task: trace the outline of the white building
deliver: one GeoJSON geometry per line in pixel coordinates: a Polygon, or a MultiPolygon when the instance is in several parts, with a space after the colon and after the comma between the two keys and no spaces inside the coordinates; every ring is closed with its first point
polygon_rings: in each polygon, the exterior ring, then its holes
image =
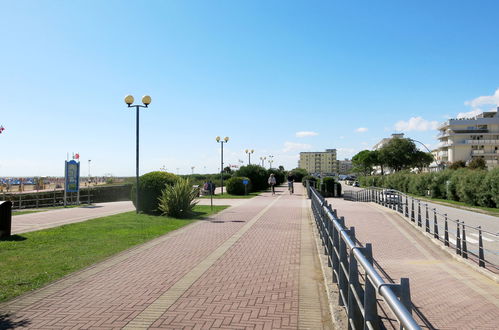
{"type": "Polygon", "coordinates": [[[336,158],[336,149],[326,149],[325,152],[300,152],[299,167],[305,169],[310,173],[313,174],[330,175],[338,173],[338,166],[336,158]]]}
{"type": "Polygon", "coordinates": [[[494,112],[485,112],[472,118],[450,119],[439,126],[439,134],[437,137],[440,141],[439,145],[435,154],[439,163],[449,164],[458,161],[468,162],[475,158],[479,157],[484,159],[488,168],[499,166],[499,112],[494,112]]]}
{"type": "Polygon", "coordinates": [[[346,160],[337,160],[337,164],[338,174],[349,174],[351,170],[353,167],[352,161],[348,159],[344,159],[346,160]]]}

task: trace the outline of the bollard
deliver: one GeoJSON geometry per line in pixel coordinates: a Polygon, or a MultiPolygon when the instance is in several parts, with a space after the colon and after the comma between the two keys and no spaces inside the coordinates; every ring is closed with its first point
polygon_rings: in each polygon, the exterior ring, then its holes
{"type": "Polygon", "coordinates": [[[478,226],[479,234],[479,266],[481,267],[485,267],[484,251],[483,244],[482,235],[481,226],[478,226]]]}
{"type": "Polygon", "coordinates": [[[464,221],[462,223],[462,257],[466,259],[468,258],[467,248],[466,233],[465,226],[466,228],[464,221]]]}
{"type": "Polygon", "coordinates": [[[449,247],[449,240],[448,227],[448,223],[447,214],[444,215],[445,223],[445,227],[444,240],[445,246],[449,247]]]}
{"type": "Polygon", "coordinates": [[[439,239],[438,225],[437,220],[438,222],[437,217],[436,208],[434,208],[434,238],[439,239]]]}

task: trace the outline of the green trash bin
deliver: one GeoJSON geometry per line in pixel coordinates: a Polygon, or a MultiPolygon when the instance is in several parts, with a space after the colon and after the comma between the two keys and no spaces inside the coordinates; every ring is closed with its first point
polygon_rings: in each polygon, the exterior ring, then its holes
{"type": "Polygon", "coordinates": [[[0,238],[8,237],[11,236],[12,218],[12,202],[10,201],[0,201],[0,238]]]}

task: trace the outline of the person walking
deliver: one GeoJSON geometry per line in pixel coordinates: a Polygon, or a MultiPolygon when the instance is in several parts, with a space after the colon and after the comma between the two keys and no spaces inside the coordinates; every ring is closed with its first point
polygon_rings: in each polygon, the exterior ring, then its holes
{"type": "Polygon", "coordinates": [[[272,195],[275,195],[275,191],[276,179],[273,173],[271,173],[268,179],[268,184],[270,185],[272,193],[272,195]]]}
{"type": "Polygon", "coordinates": [[[292,173],[290,172],[287,177],[288,185],[288,189],[290,194],[293,194],[294,192],[294,184],[293,186],[294,181],[294,177],[292,173]]]}

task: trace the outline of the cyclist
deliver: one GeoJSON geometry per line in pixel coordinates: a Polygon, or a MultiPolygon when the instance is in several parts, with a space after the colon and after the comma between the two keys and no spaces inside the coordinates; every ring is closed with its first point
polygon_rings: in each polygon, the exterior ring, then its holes
{"type": "Polygon", "coordinates": [[[288,189],[291,195],[292,194],[294,193],[294,187],[293,185],[294,181],[294,177],[292,173],[289,173],[287,177],[288,185],[288,189]]]}

